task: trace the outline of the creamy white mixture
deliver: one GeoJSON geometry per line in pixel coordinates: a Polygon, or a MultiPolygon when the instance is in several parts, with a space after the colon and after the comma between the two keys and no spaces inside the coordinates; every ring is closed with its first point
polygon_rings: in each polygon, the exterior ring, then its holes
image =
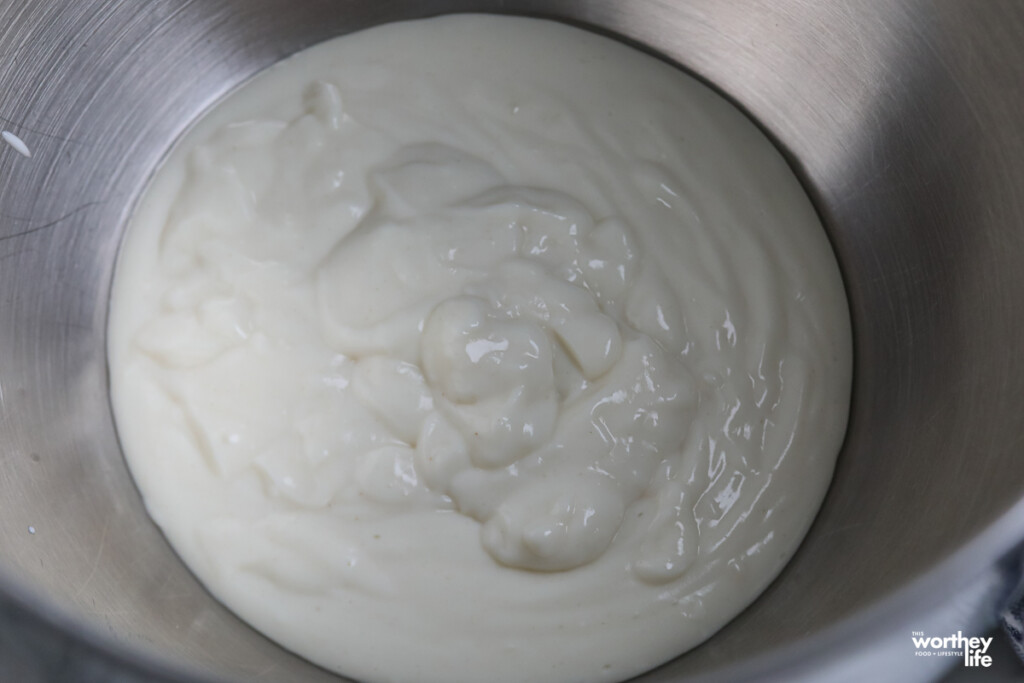
{"type": "Polygon", "coordinates": [[[624,679],[673,657],[710,636],[764,589],[795,550],[825,493],[845,426],[852,364],[848,315],[837,266],[811,204],[778,151],[740,112],[695,80],[644,54],[579,30],[538,20],[459,16],[377,28],[317,46],[273,68],[228,98],[183,139],[153,180],[126,237],[114,285],[109,340],[113,399],[125,453],[152,515],[187,563],[219,599],[271,638],[327,668],[373,681],[595,681],[624,679]]]}

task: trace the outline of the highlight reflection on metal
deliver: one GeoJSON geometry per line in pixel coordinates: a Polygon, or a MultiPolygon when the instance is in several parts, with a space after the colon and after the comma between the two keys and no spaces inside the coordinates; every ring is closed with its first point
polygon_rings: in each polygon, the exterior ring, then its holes
{"type": "MultiPolygon", "coordinates": [[[[41,615],[76,643],[86,639],[100,650],[76,645],[75,655],[101,669],[130,662],[148,672],[189,670],[247,680],[262,673],[276,680],[338,680],[269,644],[208,597],[149,522],[121,459],[107,402],[104,348],[106,300],[120,230],[145,177],[182,128],[227,89],[280,58],[320,40],[386,20],[465,10],[533,13],[592,25],[647,46],[710,80],[752,114],[780,143],[802,174],[827,223],[848,284],[856,337],[856,374],[852,423],[831,494],[803,549],[767,594],[704,647],[643,678],[653,682],[702,673],[822,677],[827,666],[890,667],[907,653],[878,645],[930,622],[968,631],[1002,587],[995,563],[1022,540],[1024,497],[1024,361],[1024,189],[1024,5],[1018,2],[781,0],[714,1],[510,0],[372,1],[190,0],[0,0],[0,127],[26,143],[32,157],[0,145],[0,546],[0,604],[6,605],[6,623],[31,624],[41,615]],[[868,643],[875,647],[869,659],[855,654],[868,643]]],[[[929,674],[929,664],[917,661],[906,676],[929,674]]],[[[51,640],[35,650],[53,652],[51,640]]]]}

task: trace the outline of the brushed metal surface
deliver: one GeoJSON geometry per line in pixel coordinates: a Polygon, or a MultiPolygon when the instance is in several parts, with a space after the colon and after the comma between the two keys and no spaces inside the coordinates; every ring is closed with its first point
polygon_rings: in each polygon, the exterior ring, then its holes
{"type": "MultiPolygon", "coordinates": [[[[1024,5],[1007,1],[679,0],[442,0],[434,3],[409,0],[0,0],[0,125],[29,144],[31,159],[0,143],[0,612],[44,652],[59,640],[81,660],[123,677],[219,677],[236,680],[339,681],[269,643],[210,598],[174,555],[143,509],[120,454],[107,399],[104,332],[109,281],[123,224],[148,174],[182,129],[223,93],[282,57],[329,37],[384,21],[455,11],[496,11],[541,15],[588,25],[647,47],[708,80],[744,108],[776,139],[799,171],[826,222],[846,280],[855,330],[855,381],[850,430],[825,507],[793,563],[760,600],[705,645],[644,678],[652,682],[702,674],[738,679],[768,672],[780,679],[893,673],[904,652],[879,645],[922,624],[981,624],[1000,593],[1004,574],[998,564],[1024,536],[1024,218],[1024,5]],[[950,608],[953,593],[973,598],[950,608]]],[[[935,673],[917,662],[911,672],[935,673]]]]}

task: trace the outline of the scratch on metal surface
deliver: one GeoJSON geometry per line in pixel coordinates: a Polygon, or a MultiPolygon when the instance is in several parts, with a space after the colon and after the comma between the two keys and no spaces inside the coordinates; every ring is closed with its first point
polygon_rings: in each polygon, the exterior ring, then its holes
{"type": "Polygon", "coordinates": [[[109,525],[109,516],[104,523],[97,549],[90,573],[78,588],[71,599],[77,599],[91,582],[97,572],[98,568],[105,546],[105,542],[109,525]]]}
{"type": "Polygon", "coordinates": [[[817,539],[820,540],[828,537],[847,532],[858,527],[863,526],[863,522],[853,522],[855,523],[848,524],[824,531],[818,535],[817,539]]]}
{"type": "Polygon", "coordinates": [[[2,383],[0,383],[0,410],[4,409],[5,407],[5,402],[3,388],[2,383]]]}
{"type": "Polygon", "coordinates": [[[136,614],[135,610],[126,609],[110,610],[102,610],[93,608],[87,610],[88,615],[95,617],[105,618],[116,617],[124,617],[136,614]]]}
{"type": "MultiPolygon", "coordinates": [[[[62,222],[94,206],[104,203],[105,200],[98,200],[84,204],[69,212],[53,220],[41,225],[32,227],[9,235],[0,236],[0,243],[5,241],[27,236],[40,231],[53,227],[62,222]]],[[[7,218],[13,220],[26,220],[24,219],[0,214],[0,217],[7,218]]]]}
{"type": "Polygon", "coordinates": [[[62,142],[81,145],[87,145],[83,141],[73,138],[40,130],[21,124],[16,121],[6,117],[0,116],[0,122],[5,124],[16,130],[27,132],[39,137],[56,140],[62,142]]]}
{"type": "Polygon", "coordinates": [[[255,673],[255,678],[259,679],[263,679],[268,677],[272,674],[276,674],[279,670],[279,666],[275,663],[272,663],[262,670],[256,674],[255,673]]]}
{"type": "Polygon", "coordinates": [[[28,253],[32,253],[36,250],[32,249],[17,249],[8,253],[0,254],[0,262],[6,261],[6,260],[19,257],[21,254],[28,253]]]}

